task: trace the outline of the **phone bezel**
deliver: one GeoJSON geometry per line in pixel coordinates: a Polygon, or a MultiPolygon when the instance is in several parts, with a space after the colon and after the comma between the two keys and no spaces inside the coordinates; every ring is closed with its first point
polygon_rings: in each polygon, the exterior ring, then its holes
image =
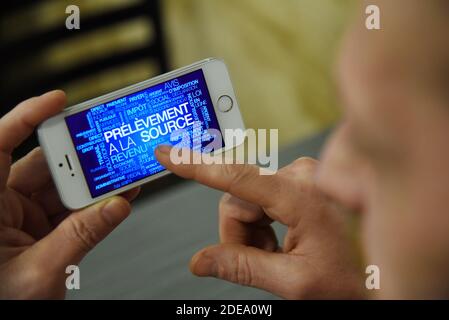
{"type": "MultiPolygon", "coordinates": [[[[92,198],[71,137],[65,121],[65,117],[101,104],[113,100],[194,71],[202,69],[221,131],[225,136],[225,129],[245,129],[234,90],[225,63],[220,59],[210,58],[193,64],[144,81],[65,109],[62,113],[47,120],[38,127],[38,138],[47,160],[55,184],[63,203],[68,209],[75,210],[112,196],[122,193],[133,188],[157,179],[171,173],[166,170],[100,196],[92,198]],[[233,108],[227,112],[221,112],[217,107],[217,100],[223,95],[229,95],[233,100],[233,108]],[[65,158],[67,154],[72,164],[72,170],[68,170],[65,158]],[[60,162],[63,166],[59,167],[60,162]]],[[[237,141],[232,145],[225,145],[221,151],[226,151],[243,143],[244,137],[241,141],[237,141]]]]}

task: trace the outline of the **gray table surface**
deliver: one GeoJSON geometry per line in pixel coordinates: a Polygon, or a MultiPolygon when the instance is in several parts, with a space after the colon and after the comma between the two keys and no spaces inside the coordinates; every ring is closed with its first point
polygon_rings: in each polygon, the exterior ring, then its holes
{"type": "MultiPolygon", "coordinates": [[[[135,202],[131,216],[89,254],[80,265],[81,289],[68,291],[66,299],[277,299],[273,295],[258,289],[239,286],[216,279],[195,277],[190,272],[188,267],[191,256],[199,249],[218,242],[217,215],[217,205],[222,193],[190,181],[169,181],[158,191],[153,193],[154,186],[149,186],[135,202]]],[[[290,146],[280,151],[280,167],[301,156],[317,156],[327,133],[323,134],[290,146]]],[[[279,236],[283,236],[284,228],[278,224],[274,226],[279,236]]]]}

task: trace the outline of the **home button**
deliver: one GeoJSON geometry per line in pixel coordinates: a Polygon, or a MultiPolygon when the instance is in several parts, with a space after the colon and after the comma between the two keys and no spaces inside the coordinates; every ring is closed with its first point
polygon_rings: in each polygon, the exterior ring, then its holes
{"type": "Polygon", "coordinates": [[[233,106],[233,102],[232,98],[227,95],[223,95],[221,96],[220,96],[217,102],[217,106],[220,111],[223,112],[228,112],[233,106]]]}

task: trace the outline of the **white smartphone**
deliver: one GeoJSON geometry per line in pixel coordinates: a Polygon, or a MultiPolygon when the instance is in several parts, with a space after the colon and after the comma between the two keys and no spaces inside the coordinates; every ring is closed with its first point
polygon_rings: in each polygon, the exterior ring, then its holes
{"type": "Polygon", "coordinates": [[[245,138],[231,139],[232,143],[226,145],[225,129],[245,129],[228,71],[223,61],[211,58],[205,60],[65,109],[63,112],[43,122],[38,129],[38,138],[47,160],[53,179],[63,203],[68,209],[78,209],[164,176],[169,172],[155,159],[154,150],[160,144],[180,145],[179,139],[188,133],[192,139],[187,139],[187,143],[203,152],[210,141],[216,139],[217,132],[223,135],[219,147],[214,148],[213,152],[221,152],[241,144],[245,138]]]}

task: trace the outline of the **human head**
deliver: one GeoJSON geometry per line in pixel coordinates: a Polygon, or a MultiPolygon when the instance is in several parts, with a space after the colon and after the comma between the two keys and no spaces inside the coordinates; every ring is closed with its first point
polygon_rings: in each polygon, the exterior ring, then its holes
{"type": "Polygon", "coordinates": [[[367,265],[374,264],[380,267],[381,283],[380,298],[420,298],[449,297],[449,45],[446,34],[449,29],[449,2],[439,0],[424,1],[419,0],[376,0],[363,2],[359,17],[346,35],[339,60],[337,82],[342,95],[343,118],[324,149],[317,182],[325,192],[345,206],[361,213],[361,225],[362,243],[367,265]],[[378,5],[381,13],[381,30],[368,30],[365,26],[365,8],[370,4],[378,5]]]}

